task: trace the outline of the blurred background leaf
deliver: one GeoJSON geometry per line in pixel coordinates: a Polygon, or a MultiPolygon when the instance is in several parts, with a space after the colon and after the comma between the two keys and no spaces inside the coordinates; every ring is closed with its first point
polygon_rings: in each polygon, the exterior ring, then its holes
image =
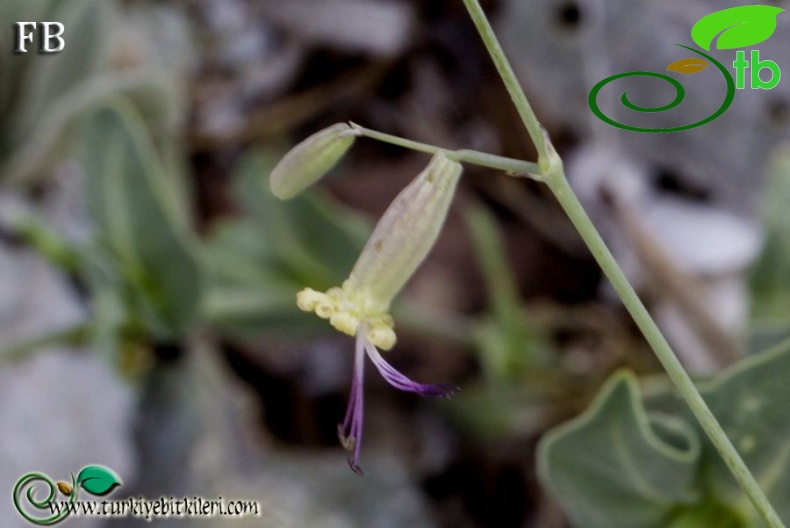
{"type": "Polygon", "coordinates": [[[515,278],[505,251],[503,238],[492,214],[480,205],[467,208],[466,220],[474,250],[473,254],[477,259],[487,287],[491,316],[480,324],[479,338],[484,371],[491,384],[514,382],[529,382],[531,377],[541,377],[548,365],[549,356],[540,338],[532,328],[528,317],[518,297],[515,278]]]}
{"type": "Polygon", "coordinates": [[[192,232],[186,230],[178,215],[186,209],[179,201],[187,198],[169,189],[172,185],[134,107],[120,98],[112,104],[96,110],[87,118],[81,139],[88,206],[96,223],[97,235],[100,244],[119,267],[126,284],[124,293],[151,334],[157,339],[168,340],[184,334],[193,322],[202,296],[202,276],[192,232]]]}
{"type": "MultiPolygon", "coordinates": [[[[540,475],[543,482],[579,527],[632,526],[659,528],[666,526],[701,526],[700,522],[713,523],[703,525],[762,528],[764,524],[685,405],[668,385],[643,399],[633,375],[617,374],[610,379],[593,404],[584,414],[555,429],[542,439],[539,453],[540,475]]],[[[700,385],[702,395],[784,521],[790,520],[790,510],[782,498],[788,493],[787,450],[790,427],[784,408],[787,375],[790,370],[790,342],[753,356],[700,385]]]]}
{"type": "Polygon", "coordinates": [[[340,285],[352,268],[370,230],[368,223],[327,196],[317,192],[307,193],[287,202],[276,199],[268,188],[268,176],[278,159],[263,152],[253,152],[242,162],[234,178],[234,196],[246,214],[242,217],[224,220],[216,225],[207,240],[206,260],[210,275],[210,286],[204,309],[207,321],[233,336],[251,338],[263,335],[285,337],[319,329],[328,330],[325,323],[313,317],[308,317],[295,306],[296,292],[307,286],[321,290],[340,285]]]}
{"type": "MultiPolygon", "coordinates": [[[[790,522],[790,504],[783,499],[790,493],[790,461],[788,457],[790,441],[790,420],[784,404],[790,397],[790,388],[786,382],[790,372],[790,340],[741,362],[702,386],[702,395],[750,469],[763,490],[785,523],[790,522]]],[[[763,527],[764,523],[744,496],[723,462],[706,439],[703,473],[705,486],[724,503],[745,512],[748,517],[748,526],[763,527]]]]}
{"type": "MultiPolygon", "coordinates": [[[[0,176],[15,181],[22,181],[48,167],[63,154],[66,128],[72,120],[84,107],[73,103],[106,65],[107,41],[104,34],[109,24],[108,3],[95,0],[77,0],[69,2],[58,2],[42,0],[27,3],[11,2],[6,9],[13,10],[5,20],[52,20],[61,21],[68,30],[63,32],[69,43],[60,53],[41,56],[31,49],[32,53],[9,54],[8,43],[14,42],[13,24],[8,25],[4,49],[8,75],[2,75],[0,93],[0,117],[0,176]]],[[[29,46],[37,49],[38,41],[29,46]]]]}
{"type": "Polygon", "coordinates": [[[656,528],[668,525],[674,512],[700,501],[704,497],[696,485],[700,452],[700,440],[690,425],[665,417],[647,415],[642,404],[636,380],[631,374],[621,373],[611,377],[587,412],[543,438],[539,454],[540,475],[544,484],[563,505],[576,526],[588,528],[656,528]]]}

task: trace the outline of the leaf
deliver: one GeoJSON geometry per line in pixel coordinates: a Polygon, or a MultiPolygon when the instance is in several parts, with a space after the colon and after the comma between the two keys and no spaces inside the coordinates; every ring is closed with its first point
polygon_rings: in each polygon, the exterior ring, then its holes
{"type": "MultiPolygon", "coordinates": [[[[48,0],[29,0],[24,2],[16,1],[8,1],[0,2],[0,20],[9,22],[0,24],[0,50],[3,54],[3,60],[0,60],[0,115],[2,119],[10,113],[13,108],[19,89],[19,83],[24,77],[24,70],[30,66],[37,55],[36,53],[20,54],[11,53],[11,45],[14,41],[15,25],[9,21],[21,21],[51,20],[47,13],[52,2],[48,0]]],[[[2,148],[0,148],[0,155],[2,155],[2,148]]]]}
{"type": "Polygon", "coordinates": [[[81,271],[81,277],[89,291],[93,310],[91,339],[93,347],[112,363],[120,367],[122,344],[125,337],[122,333],[123,327],[129,320],[128,308],[124,302],[123,294],[124,284],[121,274],[122,270],[118,270],[114,260],[103,251],[86,251],[83,260],[84,265],[81,271]]]}
{"type": "Polygon", "coordinates": [[[40,177],[44,168],[57,160],[72,143],[72,137],[77,135],[74,125],[78,117],[85,115],[101,101],[106,101],[123,95],[133,101],[136,108],[147,121],[155,126],[162,124],[174,115],[171,92],[163,76],[146,71],[107,73],[91,77],[51,104],[38,122],[34,133],[21,139],[21,143],[12,149],[9,157],[0,168],[0,173],[6,181],[15,184],[30,184],[36,177],[40,177]]]}
{"type": "Polygon", "coordinates": [[[116,487],[122,484],[121,478],[111,470],[103,466],[95,465],[83,467],[77,477],[76,483],[93,495],[98,496],[103,496],[107,494],[116,487]]]}
{"type": "Polygon", "coordinates": [[[272,251],[260,225],[248,219],[233,219],[218,223],[209,235],[205,252],[205,261],[207,268],[207,293],[202,306],[203,317],[214,327],[222,333],[241,340],[258,339],[262,336],[283,335],[303,335],[327,329],[327,324],[314,317],[308,317],[296,307],[296,292],[304,286],[272,251]]]}
{"type": "Polygon", "coordinates": [[[611,378],[588,410],[579,417],[548,433],[540,442],[538,454],[539,476],[542,482],[561,503],[575,525],[586,528],[662,528],[668,525],[672,515],[680,507],[689,507],[702,498],[696,484],[700,445],[696,431],[680,420],[656,412],[649,417],[641,403],[637,382],[632,374],[621,372],[611,378]]]}
{"type": "Polygon", "coordinates": [[[263,335],[292,335],[332,330],[325,322],[301,312],[295,304],[296,293],[307,285],[317,289],[327,289],[342,283],[356,260],[370,232],[369,226],[362,218],[319,192],[311,191],[285,202],[275,198],[270,191],[265,176],[270,173],[275,160],[262,152],[256,152],[243,160],[234,182],[234,195],[248,217],[218,223],[209,235],[205,254],[208,273],[208,291],[202,307],[204,318],[221,332],[240,339],[259,338],[263,335]]]}
{"type": "Polygon", "coordinates": [[[774,33],[777,23],[777,15],[785,9],[766,5],[746,5],[721,10],[710,14],[700,19],[693,27],[691,31],[691,37],[698,46],[709,51],[714,39],[721,34],[716,44],[717,49],[732,49],[752,46],[764,41],[774,33]]]}
{"type": "MultiPolygon", "coordinates": [[[[703,396],[716,417],[784,522],[790,522],[790,503],[787,499],[790,495],[790,415],[787,411],[787,403],[790,399],[790,343],[785,343],[768,352],[753,356],[741,362],[712,381],[700,387],[703,396]]],[[[749,505],[727,467],[710,444],[706,441],[703,449],[705,466],[706,487],[724,502],[732,504],[745,504],[752,517],[750,526],[761,526],[756,513],[749,505]]]]}
{"type": "MultiPolygon", "coordinates": [[[[41,120],[58,101],[97,72],[106,52],[106,28],[109,24],[106,2],[98,0],[71,0],[67,2],[49,2],[54,6],[48,14],[48,20],[62,22],[65,28],[63,37],[66,43],[62,52],[47,56],[39,56],[28,64],[21,88],[23,96],[18,102],[18,106],[13,123],[14,135],[21,140],[29,136],[41,120]]],[[[36,55],[32,50],[28,54],[36,55]]]]}
{"type": "Polygon", "coordinates": [[[480,344],[482,365],[485,374],[491,382],[496,382],[523,380],[524,375],[534,373],[547,363],[544,344],[528,323],[519,300],[514,276],[506,255],[502,233],[491,213],[480,204],[467,209],[465,217],[467,228],[470,233],[475,256],[485,281],[492,315],[479,326],[476,336],[480,344]]]}
{"type": "MultiPolygon", "coordinates": [[[[539,467],[541,479],[579,527],[690,528],[700,526],[765,528],[764,524],[685,404],[670,388],[657,388],[641,403],[634,378],[620,373],[608,382],[589,410],[578,418],[549,433],[539,445],[539,467]]],[[[698,384],[701,394],[784,522],[790,521],[790,432],[790,419],[786,403],[790,398],[790,341],[770,351],[747,358],[710,381],[698,384]]]]}
{"type": "MultiPolygon", "coordinates": [[[[1,20],[56,21],[63,23],[65,47],[60,53],[42,56],[37,52],[38,42],[31,43],[27,53],[13,54],[7,48],[8,60],[0,60],[0,77],[0,113],[3,133],[0,137],[0,173],[5,180],[18,183],[40,175],[46,167],[58,160],[72,143],[68,129],[77,113],[84,108],[83,100],[104,65],[106,28],[110,23],[107,3],[100,0],[76,0],[68,2],[54,2],[50,0],[31,0],[30,2],[6,1],[12,14],[10,18],[0,17],[1,20]]],[[[14,42],[9,34],[7,43],[14,42]]]]}
{"type": "Polygon", "coordinates": [[[700,72],[709,66],[709,63],[703,59],[697,58],[685,58],[673,62],[666,67],[667,71],[674,71],[683,74],[692,74],[700,72]]]}
{"type": "Polygon", "coordinates": [[[187,199],[176,192],[155,151],[146,130],[134,108],[121,97],[95,110],[86,121],[82,133],[82,153],[88,206],[99,232],[99,239],[118,265],[126,285],[126,298],[156,339],[171,339],[183,334],[193,323],[202,293],[202,272],[197,260],[195,236],[182,222],[180,212],[184,208],[175,201],[187,199]]]}
{"type": "Polygon", "coordinates": [[[673,515],[671,523],[665,528],[699,528],[704,527],[727,528],[745,528],[744,520],[735,512],[722,505],[711,502],[707,502],[692,508],[683,508],[673,515]]]}

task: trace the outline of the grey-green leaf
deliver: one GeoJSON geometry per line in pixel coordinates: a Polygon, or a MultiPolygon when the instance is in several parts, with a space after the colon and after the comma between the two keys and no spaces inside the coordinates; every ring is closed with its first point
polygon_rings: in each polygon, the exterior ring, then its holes
{"type": "Polygon", "coordinates": [[[465,220],[470,234],[475,256],[486,284],[492,315],[490,320],[480,325],[476,335],[481,346],[481,361],[486,376],[500,381],[521,379],[525,374],[532,373],[546,365],[547,358],[542,340],[530,326],[520,303],[514,276],[507,257],[502,233],[493,216],[487,209],[478,205],[466,209],[465,220]]]}
{"type": "Polygon", "coordinates": [[[327,196],[315,193],[299,196],[286,203],[275,198],[261,174],[267,174],[272,160],[266,155],[259,152],[248,157],[240,167],[234,187],[234,193],[240,203],[256,221],[272,252],[305,281],[300,287],[309,286],[319,288],[337,286],[349,273],[370,233],[370,227],[360,217],[327,196]]]}
{"type": "Polygon", "coordinates": [[[105,29],[108,25],[108,5],[100,0],[71,0],[67,2],[57,2],[48,14],[49,19],[63,23],[65,29],[63,36],[66,45],[61,52],[49,56],[41,55],[29,62],[26,73],[21,86],[23,97],[19,100],[13,132],[20,137],[27,137],[41,119],[57,101],[71,90],[85,82],[96,72],[106,53],[105,38],[105,29]]]}
{"type": "Polygon", "coordinates": [[[258,339],[262,337],[304,335],[307,331],[324,330],[326,325],[315,317],[309,318],[297,308],[295,301],[297,291],[304,286],[270,248],[263,229],[257,223],[244,219],[233,219],[217,223],[209,235],[205,252],[205,261],[207,268],[207,292],[202,305],[203,317],[214,328],[224,335],[243,340],[258,339]]]}
{"type": "Polygon", "coordinates": [[[218,223],[209,235],[205,253],[208,272],[208,290],[202,306],[204,318],[220,332],[241,339],[301,334],[325,331],[329,328],[324,322],[301,312],[296,305],[296,293],[306,286],[324,289],[339,285],[348,274],[370,231],[366,222],[343,206],[317,193],[306,193],[286,203],[275,198],[262,174],[269,174],[275,159],[259,151],[247,157],[241,165],[234,182],[234,195],[247,216],[218,223]]]}
{"type": "Polygon", "coordinates": [[[120,477],[110,469],[106,467],[97,465],[83,467],[77,477],[76,483],[91,494],[98,496],[106,495],[116,487],[122,484],[120,477]]]}
{"type": "Polygon", "coordinates": [[[0,166],[1,178],[14,183],[30,183],[31,177],[40,176],[44,169],[62,156],[72,144],[69,129],[76,115],[84,109],[89,99],[95,95],[96,80],[104,62],[106,29],[110,23],[108,3],[100,0],[77,0],[66,2],[47,0],[14,1],[4,1],[0,19],[9,21],[7,27],[0,28],[0,53],[4,53],[0,65],[0,166]],[[37,53],[38,42],[31,43],[27,53],[11,53],[13,20],[61,22],[64,26],[63,38],[66,44],[62,52],[46,55],[37,53]]]}
{"type": "Polygon", "coordinates": [[[710,50],[715,38],[720,35],[716,43],[717,49],[732,49],[753,46],[769,38],[775,31],[777,24],[777,15],[785,9],[767,5],[746,5],[720,10],[701,18],[693,27],[691,31],[691,37],[697,45],[706,50],[710,50]]]}
{"type": "MultiPolygon", "coordinates": [[[[782,519],[786,523],[790,522],[790,456],[790,415],[786,405],[790,398],[790,342],[786,342],[770,351],[743,360],[712,382],[701,386],[702,395],[782,519]]],[[[752,516],[750,526],[758,527],[763,526],[757,515],[748,503],[726,466],[710,444],[706,442],[704,452],[707,466],[703,473],[706,477],[708,488],[723,502],[732,504],[741,503],[752,516]]]]}
{"type": "Polygon", "coordinates": [[[184,209],[175,201],[186,198],[173,191],[173,186],[134,107],[120,98],[94,111],[85,123],[82,136],[82,157],[86,175],[86,192],[89,208],[98,230],[98,237],[118,264],[128,288],[127,294],[132,306],[156,338],[171,339],[185,332],[193,322],[202,292],[202,274],[197,258],[193,235],[180,220],[179,211],[184,209]]]}
{"type": "Polygon", "coordinates": [[[586,528],[661,528],[667,526],[677,508],[693,504],[700,499],[696,484],[698,459],[700,455],[700,443],[696,432],[682,421],[660,414],[648,415],[642,405],[636,379],[629,373],[617,373],[606,385],[591,407],[579,417],[547,434],[540,443],[538,457],[539,475],[542,482],[561,503],[575,526],[586,528]]]}

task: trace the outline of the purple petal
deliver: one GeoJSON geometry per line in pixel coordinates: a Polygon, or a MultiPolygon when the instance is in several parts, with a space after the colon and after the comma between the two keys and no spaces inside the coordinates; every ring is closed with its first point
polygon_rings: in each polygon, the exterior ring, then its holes
{"type": "Polygon", "coordinates": [[[363,473],[358,463],[361,446],[363,427],[363,415],[364,405],[363,390],[364,368],[364,332],[357,334],[351,392],[343,424],[338,424],[338,435],[342,446],[352,453],[349,458],[349,465],[354,472],[362,477],[363,473]]]}
{"type": "Polygon", "coordinates": [[[423,396],[448,398],[458,390],[456,386],[449,384],[422,384],[413,381],[398,371],[384,360],[377,348],[369,342],[365,341],[364,348],[371,360],[377,368],[386,381],[394,387],[404,391],[415,392],[423,396]]]}

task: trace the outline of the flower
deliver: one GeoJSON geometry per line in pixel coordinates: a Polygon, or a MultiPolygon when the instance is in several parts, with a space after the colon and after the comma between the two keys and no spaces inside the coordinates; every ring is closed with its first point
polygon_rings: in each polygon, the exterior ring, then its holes
{"type": "Polygon", "coordinates": [[[343,423],[338,426],[339,438],[345,449],[351,452],[349,463],[352,469],[361,476],[359,458],[363,429],[363,380],[366,355],[388,383],[399,389],[431,397],[448,397],[455,391],[455,386],[443,384],[423,384],[413,381],[398,371],[383,358],[378,349],[389,350],[397,343],[393,319],[388,312],[391,301],[412,275],[434,245],[443,224],[463,167],[440,152],[434,156],[428,166],[396,198],[380,220],[346,281],[340,286],[322,293],[306,287],[297,294],[297,304],[303,311],[313,311],[339,331],[356,337],[353,376],[349,402],[343,423]]]}

